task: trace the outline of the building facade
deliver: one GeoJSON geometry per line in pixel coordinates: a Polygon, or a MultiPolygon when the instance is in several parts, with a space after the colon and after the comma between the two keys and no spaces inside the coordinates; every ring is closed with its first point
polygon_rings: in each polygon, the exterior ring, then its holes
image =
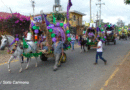
{"type": "MultiPolygon", "coordinates": [[[[82,20],[83,22],[83,16],[85,16],[85,14],[74,10],[69,12],[71,13],[70,14],[69,17],[70,15],[69,19],[70,18],[69,22],[70,26],[70,29],[71,33],[77,34],[77,31],[79,34],[79,31],[84,31],[80,29],[84,28],[83,27],[82,20]]],[[[44,14],[48,15],[47,16],[48,19],[49,17],[53,15],[51,14],[55,12],[49,12],[44,14]]],[[[66,12],[62,11],[57,12],[60,13],[66,14],[66,12]]],[[[35,15],[38,16],[38,15],[39,14],[35,15]]]]}

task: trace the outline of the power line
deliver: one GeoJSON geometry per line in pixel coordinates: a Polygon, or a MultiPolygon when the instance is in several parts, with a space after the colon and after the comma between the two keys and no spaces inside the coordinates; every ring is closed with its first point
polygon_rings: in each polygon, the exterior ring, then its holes
{"type": "Polygon", "coordinates": [[[7,7],[7,4],[6,6],[2,0],[0,1],[8,8],[10,7],[7,7]]]}
{"type": "Polygon", "coordinates": [[[11,12],[12,14],[12,12],[11,8],[4,4],[5,3],[1,0],[1,1],[11,12]]]}

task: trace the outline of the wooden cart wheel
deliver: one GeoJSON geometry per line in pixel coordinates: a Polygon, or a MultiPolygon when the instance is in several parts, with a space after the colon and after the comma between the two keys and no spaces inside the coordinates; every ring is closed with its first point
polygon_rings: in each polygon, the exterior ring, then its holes
{"type": "Polygon", "coordinates": [[[47,56],[46,58],[44,54],[43,53],[40,57],[41,61],[47,61],[47,56]]]}
{"type": "Polygon", "coordinates": [[[114,45],[116,45],[116,40],[114,40],[114,45]]]}
{"type": "Polygon", "coordinates": [[[121,39],[120,35],[119,37],[119,41],[121,39]]]}
{"type": "Polygon", "coordinates": [[[106,40],[105,42],[105,46],[107,44],[106,40]]]}
{"type": "Polygon", "coordinates": [[[66,61],[66,59],[67,57],[65,52],[63,56],[61,54],[60,61],[61,63],[65,63],[66,61]]]}
{"type": "Polygon", "coordinates": [[[88,46],[88,50],[90,50],[91,46],[89,44],[88,46]]]}
{"type": "Polygon", "coordinates": [[[127,41],[127,36],[125,38],[127,41]]]}

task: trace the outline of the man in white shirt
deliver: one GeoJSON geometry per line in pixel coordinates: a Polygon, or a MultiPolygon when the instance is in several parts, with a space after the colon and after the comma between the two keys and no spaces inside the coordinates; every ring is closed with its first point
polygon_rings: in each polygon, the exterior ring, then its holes
{"type": "Polygon", "coordinates": [[[98,41],[97,47],[92,47],[97,49],[96,58],[96,63],[95,61],[94,65],[98,64],[98,56],[101,57],[99,58],[103,60],[105,65],[106,65],[107,61],[102,57],[103,52],[103,48],[102,41],[101,42],[100,37],[97,39],[98,41]]]}

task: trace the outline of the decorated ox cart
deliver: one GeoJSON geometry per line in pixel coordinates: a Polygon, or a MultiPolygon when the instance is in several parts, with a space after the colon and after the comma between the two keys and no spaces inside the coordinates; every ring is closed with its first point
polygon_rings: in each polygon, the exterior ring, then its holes
{"type": "MultiPolygon", "coordinates": [[[[40,59],[43,61],[47,61],[47,58],[50,57],[54,57],[54,48],[50,47],[54,44],[53,43],[57,42],[56,41],[56,37],[60,37],[61,42],[63,43],[63,47],[64,51],[70,49],[71,47],[70,40],[71,42],[70,33],[69,27],[67,23],[64,24],[63,22],[56,22],[53,24],[49,22],[46,18],[46,15],[42,14],[41,16],[42,20],[41,22],[37,22],[35,23],[31,22],[31,27],[32,27],[31,31],[33,35],[35,43],[37,44],[37,42],[39,38],[38,33],[40,32],[38,31],[43,31],[44,35],[45,37],[46,35],[46,42],[49,46],[46,45],[46,43],[44,47],[48,48],[46,49],[48,50],[44,49],[40,50],[38,48],[35,54],[33,53],[23,53],[24,56],[28,58],[33,56],[38,57],[40,54],[40,59]]],[[[61,54],[60,58],[58,62],[58,67],[61,63],[65,63],[66,62],[66,58],[67,58],[65,51],[63,55],[61,54]]],[[[26,35],[28,36],[27,39],[27,40],[31,40],[31,35],[26,35]]],[[[24,42],[23,40],[25,46],[29,46],[26,43],[25,39],[24,42]]],[[[53,18],[54,19],[55,19],[54,15],[53,18]]],[[[56,61],[55,63],[57,63],[56,61]]]]}
{"type": "Polygon", "coordinates": [[[110,25],[109,24],[106,28],[106,29],[105,33],[106,37],[105,45],[111,43],[109,42],[113,42],[115,46],[116,42],[116,34],[114,30],[114,27],[110,25]]]}
{"type": "Polygon", "coordinates": [[[88,51],[92,46],[96,46],[97,44],[96,38],[95,38],[97,33],[95,28],[89,28],[87,31],[86,35],[87,37],[87,42],[86,43],[88,47],[88,51]]]}
{"type": "MultiPolygon", "coordinates": [[[[43,31],[44,35],[45,37],[46,35],[46,42],[48,45],[43,46],[49,49],[43,49],[41,50],[37,49],[37,51],[36,56],[40,55],[40,59],[43,61],[47,61],[47,58],[50,57],[54,57],[54,48],[50,47],[56,42],[56,37],[60,37],[60,41],[63,43],[63,47],[64,51],[65,51],[69,49],[71,48],[70,40],[71,41],[69,26],[69,10],[72,5],[72,4],[70,1],[67,8],[67,21],[68,21],[67,23],[65,19],[64,24],[63,21],[59,22],[56,22],[56,19],[54,13],[52,13],[53,19],[53,23],[50,23],[47,19],[46,17],[48,16],[44,14],[40,14],[42,15],[37,17],[37,19],[35,16],[35,21],[32,20],[31,25],[31,32],[33,32],[33,35],[35,43],[37,43],[37,42],[39,38],[38,33],[40,32],[38,31],[43,31]],[[37,23],[34,23],[35,22],[37,23]]],[[[64,52],[64,54],[61,54],[60,58],[57,63],[56,59],[55,61],[55,65],[57,66],[56,64],[58,63],[58,67],[61,63],[65,63],[66,61],[66,57],[67,59],[66,53],[64,52]]],[[[30,54],[22,54],[26,57],[29,57],[33,55],[30,54]]],[[[28,37],[31,39],[30,37],[32,36],[28,37]]],[[[26,46],[26,41],[25,44],[26,46]]]]}
{"type": "Polygon", "coordinates": [[[99,27],[95,28],[94,27],[90,28],[92,27],[88,28],[86,35],[87,37],[87,42],[86,43],[88,47],[88,51],[91,47],[93,47],[97,46],[97,41],[98,43],[97,39],[99,36],[101,40],[104,44],[105,40],[105,38],[103,30],[99,30],[101,29],[99,27]]]}
{"type": "Polygon", "coordinates": [[[130,27],[128,30],[128,38],[130,38],[130,27]]]}
{"type": "MultiPolygon", "coordinates": [[[[58,37],[60,36],[60,38],[63,43],[64,51],[70,49],[71,47],[70,40],[71,42],[70,33],[70,32],[68,28],[67,24],[63,24],[63,23],[58,22],[55,24],[51,24],[47,25],[47,29],[45,29],[43,30],[47,33],[44,34],[47,36],[47,43],[48,41],[49,45],[53,45],[52,44],[57,41],[56,40],[55,36],[59,36],[58,37]]],[[[42,55],[40,57],[42,61],[47,61],[47,58],[50,57],[54,57],[53,48],[50,48],[50,46],[48,52],[44,52],[44,50],[39,50],[37,51],[42,52],[42,55]]],[[[62,55],[59,61],[62,62],[66,62],[66,56],[65,51],[63,57],[62,55]]]]}
{"type": "Polygon", "coordinates": [[[119,40],[123,39],[127,40],[128,33],[127,30],[122,29],[120,30],[119,31],[119,40]]]}

